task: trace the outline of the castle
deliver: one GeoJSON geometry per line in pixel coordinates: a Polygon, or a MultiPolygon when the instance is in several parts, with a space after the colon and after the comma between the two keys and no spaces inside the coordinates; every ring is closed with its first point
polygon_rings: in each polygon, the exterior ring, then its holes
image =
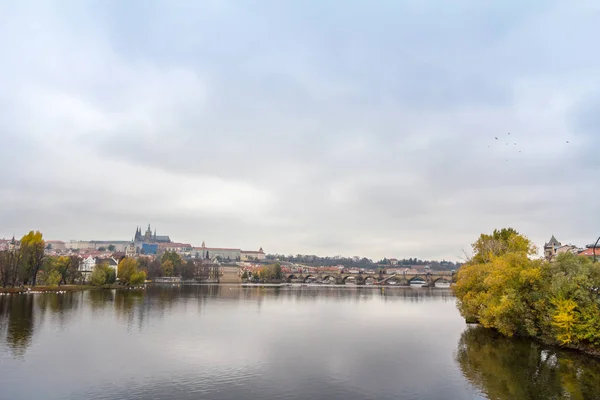
{"type": "Polygon", "coordinates": [[[143,236],[139,226],[136,230],[134,238],[134,242],[137,244],[141,244],[145,243],[149,244],[158,243],[171,243],[170,237],[165,235],[157,235],[155,230],[153,234],[149,223],[146,231],[143,236]]]}

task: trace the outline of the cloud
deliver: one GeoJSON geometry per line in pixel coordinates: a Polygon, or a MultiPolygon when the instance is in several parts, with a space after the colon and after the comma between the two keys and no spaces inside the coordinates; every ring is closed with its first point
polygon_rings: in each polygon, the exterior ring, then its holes
{"type": "Polygon", "coordinates": [[[0,237],[36,228],[53,238],[129,238],[135,226],[149,222],[178,241],[250,248],[264,247],[268,252],[456,259],[481,232],[512,225],[541,243],[554,233],[562,241],[584,245],[599,233],[590,217],[600,211],[597,199],[597,120],[600,57],[587,46],[588,39],[600,33],[590,11],[593,3],[531,2],[526,5],[510,2],[494,5],[461,0],[452,10],[440,8],[433,2],[377,2],[370,5],[350,1],[344,8],[327,4],[292,4],[270,1],[251,6],[238,1],[170,2],[155,0],[148,2],[80,2],[67,10],[57,1],[34,7],[14,3],[0,16],[0,50],[5,61],[0,66],[0,159],[0,237]]]}

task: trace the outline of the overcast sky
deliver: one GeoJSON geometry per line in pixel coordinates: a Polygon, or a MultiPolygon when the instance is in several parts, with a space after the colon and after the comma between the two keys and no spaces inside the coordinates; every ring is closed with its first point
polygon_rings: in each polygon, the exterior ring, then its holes
{"type": "Polygon", "coordinates": [[[71,1],[0,1],[0,237],[20,236],[30,229],[41,230],[47,239],[131,239],[137,225],[151,225],[178,242],[254,250],[261,246],[269,253],[458,259],[481,232],[512,226],[542,245],[553,233],[561,241],[585,246],[600,234],[600,55],[598,51],[600,4],[596,1],[454,1],[451,8],[438,0],[192,1],[153,0],[71,1]]]}

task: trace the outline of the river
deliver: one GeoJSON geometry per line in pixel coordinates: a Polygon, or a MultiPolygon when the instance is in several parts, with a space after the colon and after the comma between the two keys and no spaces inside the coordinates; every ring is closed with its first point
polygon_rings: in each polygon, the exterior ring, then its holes
{"type": "Polygon", "coordinates": [[[508,339],[481,328],[466,325],[455,308],[455,300],[449,289],[350,287],[314,287],[270,288],[215,285],[211,286],[156,286],[141,290],[5,295],[0,297],[0,399],[330,399],[508,399],[600,399],[600,362],[590,357],[545,347],[529,340],[508,339]]]}

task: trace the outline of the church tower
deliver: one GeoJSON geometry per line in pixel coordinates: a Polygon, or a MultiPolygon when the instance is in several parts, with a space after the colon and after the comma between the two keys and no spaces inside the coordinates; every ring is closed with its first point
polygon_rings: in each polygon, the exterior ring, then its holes
{"type": "Polygon", "coordinates": [[[144,237],[144,241],[148,243],[152,241],[152,233],[150,224],[149,224],[146,232],[145,233],[144,237]]]}

